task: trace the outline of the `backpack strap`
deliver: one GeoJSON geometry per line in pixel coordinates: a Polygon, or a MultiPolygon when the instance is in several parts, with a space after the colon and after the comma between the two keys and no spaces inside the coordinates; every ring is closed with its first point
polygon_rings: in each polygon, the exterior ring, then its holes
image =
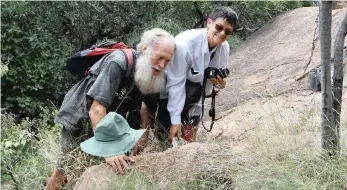
{"type": "Polygon", "coordinates": [[[125,56],[127,63],[127,70],[125,76],[125,77],[129,78],[132,73],[134,65],[134,58],[133,49],[124,49],[120,50],[124,52],[123,53],[125,54],[125,56]]]}

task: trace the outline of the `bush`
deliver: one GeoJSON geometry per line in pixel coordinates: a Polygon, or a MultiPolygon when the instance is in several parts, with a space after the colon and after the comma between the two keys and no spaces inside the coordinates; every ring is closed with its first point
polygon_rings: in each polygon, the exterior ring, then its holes
{"type": "MultiPolygon", "coordinates": [[[[18,114],[22,117],[38,117],[41,107],[52,103],[58,107],[67,91],[76,81],[70,74],[62,69],[65,64],[66,59],[74,53],[106,39],[110,39],[125,42],[131,46],[135,46],[144,30],[155,27],[162,27],[175,35],[187,29],[204,27],[204,23],[207,16],[213,9],[213,7],[222,5],[229,6],[239,13],[241,13],[239,27],[251,28],[260,27],[279,13],[305,5],[301,2],[281,2],[271,1],[257,2],[253,1],[227,2],[106,2],[102,1],[92,2],[38,2],[19,1],[15,2],[1,2],[2,15],[1,20],[2,34],[1,49],[1,66],[5,72],[1,72],[2,80],[1,86],[2,90],[1,99],[3,107],[14,113],[18,114]]],[[[250,34],[245,30],[235,31],[235,35],[231,40],[231,48],[235,48],[241,41],[239,35],[244,39],[250,34]]]]}
{"type": "MultiPolygon", "coordinates": [[[[1,85],[2,91],[1,97],[3,104],[2,106],[24,117],[26,116],[37,117],[41,107],[48,103],[48,99],[58,104],[70,85],[69,74],[62,70],[65,60],[73,51],[64,37],[55,35],[50,28],[44,25],[49,24],[45,20],[48,15],[45,15],[41,12],[37,12],[37,4],[32,2],[2,2],[2,20],[1,24],[2,30],[1,52],[2,50],[1,62],[8,67],[8,72],[3,76],[1,85]]],[[[52,13],[51,17],[57,16],[52,13]]],[[[58,22],[49,23],[54,25],[58,22]]]]}
{"type": "Polygon", "coordinates": [[[238,47],[243,41],[240,36],[234,35],[236,36],[230,36],[228,40],[229,45],[231,50],[238,47]]]}
{"type": "Polygon", "coordinates": [[[47,176],[51,174],[54,164],[56,156],[59,150],[58,143],[58,136],[59,128],[47,125],[46,121],[24,119],[18,124],[16,124],[16,117],[11,114],[1,114],[1,140],[0,144],[2,157],[1,160],[1,184],[6,183],[10,185],[9,189],[38,189],[46,183],[47,176]]]}

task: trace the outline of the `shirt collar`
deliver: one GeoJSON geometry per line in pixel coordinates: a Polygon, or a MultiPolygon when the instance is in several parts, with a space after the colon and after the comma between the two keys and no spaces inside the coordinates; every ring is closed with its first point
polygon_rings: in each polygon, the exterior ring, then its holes
{"type": "Polygon", "coordinates": [[[216,45],[211,51],[208,52],[211,54],[216,51],[217,47],[216,45]]]}
{"type": "Polygon", "coordinates": [[[207,28],[206,28],[204,29],[203,30],[203,38],[202,49],[201,47],[202,53],[206,54],[204,53],[209,53],[208,43],[207,32],[207,28]]]}

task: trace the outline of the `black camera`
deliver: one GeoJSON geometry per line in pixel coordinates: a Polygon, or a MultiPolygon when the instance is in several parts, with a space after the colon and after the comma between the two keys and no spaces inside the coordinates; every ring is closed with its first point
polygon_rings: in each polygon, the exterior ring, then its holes
{"type": "Polygon", "coordinates": [[[219,76],[224,79],[225,78],[230,74],[230,73],[229,69],[226,68],[222,69],[218,69],[210,67],[208,67],[205,71],[205,75],[207,78],[208,79],[213,78],[217,78],[217,76],[219,76]]]}

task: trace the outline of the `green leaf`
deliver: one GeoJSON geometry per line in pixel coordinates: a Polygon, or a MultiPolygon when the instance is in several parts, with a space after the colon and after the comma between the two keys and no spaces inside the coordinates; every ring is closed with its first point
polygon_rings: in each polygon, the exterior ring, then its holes
{"type": "Polygon", "coordinates": [[[6,141],[5,144],[5,148],[8,148],[12,146],[14,144],[10,141],[6,141]]]}

